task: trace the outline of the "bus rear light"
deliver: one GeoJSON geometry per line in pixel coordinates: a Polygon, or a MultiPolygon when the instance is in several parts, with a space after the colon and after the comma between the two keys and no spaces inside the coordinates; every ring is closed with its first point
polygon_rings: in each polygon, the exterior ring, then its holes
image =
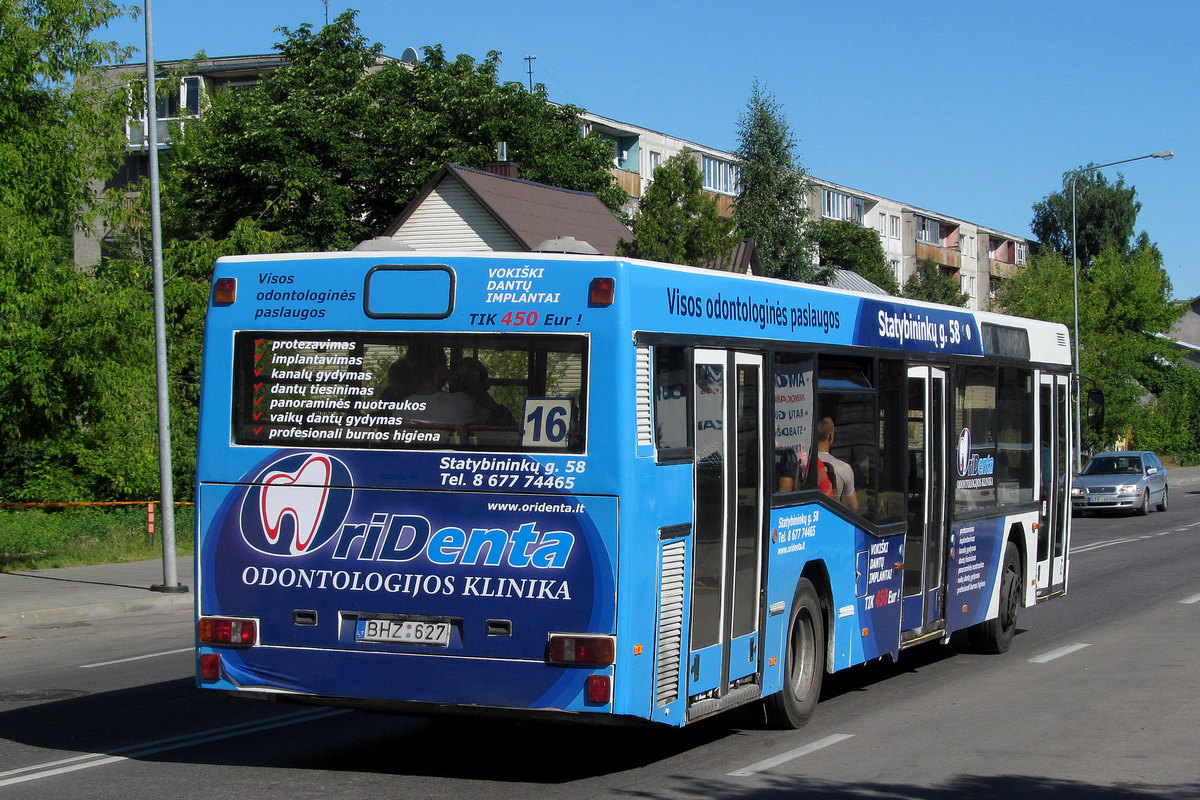
{"type": "Polygon", "coordinates": [[[236,299],[237,289],[237,282],[236,278],[230,277],[217,278],[214,284],[213,300],[214,304],[223,305],[230,305],[234,303],[236,299]]]}
{"type": "Polygon", "coordinates": [[[251,619],[228,618],[222,617],[204,617],[199,620],[198,629],[198,640],[203,644],[240,646],[247,647],[255,644],[257,640],[257,624],[255,620],[251,619]]]}
{"type": "Polygon", "coordinates": [[[219,680],[221,676],[221,655],[214,653],[205,653],[200,655],[200,676],[201,680],[210,682],[219,680]]]}
{"type": "Polygon", "coordinates": [[[615,279],[611,277],[596,277],[591,280],[589,294],[589,304],[592,306],[605,307],[610,305],[614,302],[615,290],[615,279]]]}
{"type": "Polygon", "coordinates": [[[554,664],[563,664],[600,667],[613,664],[615,660],[615,640],[612,636],[594,635],[567,635],[551,634],[547,648],[547,662],[554,664]]]}
{"type": "Polygon", "coordinates": [[[586,703],[594,705],[606,705],[612,701],[612,677],[607,675],[590,675],[586,681],[586,703]]]}

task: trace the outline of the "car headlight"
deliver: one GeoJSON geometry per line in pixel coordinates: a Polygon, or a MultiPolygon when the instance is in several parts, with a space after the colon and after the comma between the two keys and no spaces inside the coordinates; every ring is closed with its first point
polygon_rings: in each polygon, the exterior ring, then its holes
{"type": "Polygon", "coordinates": [[[1079,496],[1084,494],[1083,488],[1075,486],[1074,485],[1071,489],[1072,496],[1079,496]]]}
{"type": "Polygon", "coordinates": [[[1117,485],[1117,492],[1121,494],[1137,494],[1141,492],[1141,485],[1136,484],[1117,485]]]}

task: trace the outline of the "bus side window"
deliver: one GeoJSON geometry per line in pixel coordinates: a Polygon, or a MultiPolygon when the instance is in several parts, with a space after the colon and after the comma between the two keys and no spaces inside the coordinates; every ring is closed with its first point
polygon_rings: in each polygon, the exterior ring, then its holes
{"type": "Polygon", "coordinates": [[[679,346],[656,346],[653,350],[653,388],[655,444],[658,450],[680,450],[692,447],[691,402],[691,380],[689,350],[679,346]]]}
{"type": "Polygon", "coordinates": [[[810,355],[780,352],[776,353],[773,364],[773,380],[775,419],[774,451],[775,493],[787,493],[808,487],[814,442],[814,412],[813,357],[810,355]]]}

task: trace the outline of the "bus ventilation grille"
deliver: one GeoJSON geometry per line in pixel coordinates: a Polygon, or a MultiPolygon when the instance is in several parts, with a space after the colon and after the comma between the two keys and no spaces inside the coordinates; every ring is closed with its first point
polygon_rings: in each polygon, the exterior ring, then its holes
{"type": "Polygon", "coordinates": [[[663,545],[659,596],[656,677],[656,701],[659,706],[668,704],[678,699],[681,657],[685,570],[685,544],[682,540],[663,545]]]}
{"type": "Polygon", "coordinates": [[[637,441],[638,445],[653,445],[654,441],[651,417],[651,355],[649,346],[638,346],[636,353],[636,387],[637,441]]]}

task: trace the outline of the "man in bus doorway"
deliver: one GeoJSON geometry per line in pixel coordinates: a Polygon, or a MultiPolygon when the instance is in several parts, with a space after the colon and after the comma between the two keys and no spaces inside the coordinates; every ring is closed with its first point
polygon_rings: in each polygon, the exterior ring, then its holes
{"type": "Polygon", "coordinates": [[[831,475],[834,490],[833,497],[851,510],[857,512],[858,508],[858,500],[855,492],[854,475],[851,466],[833,455],[830,450],[835,434],[835,425],[832,417],[823,417],[818,424],[817,456],[819,460],[826,464],[831,475]]]}

